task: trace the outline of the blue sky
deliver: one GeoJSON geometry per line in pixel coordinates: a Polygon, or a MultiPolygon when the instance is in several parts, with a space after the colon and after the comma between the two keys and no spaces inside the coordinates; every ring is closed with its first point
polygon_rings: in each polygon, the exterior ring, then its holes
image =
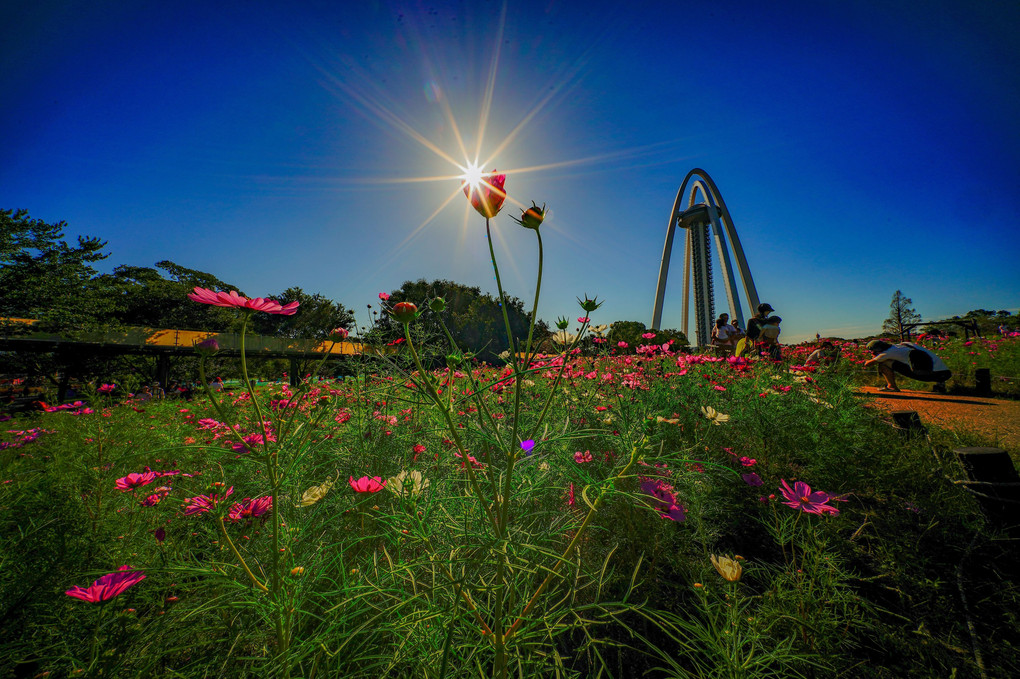
{"type": "MultiPolygon", "coordinates": [[[[0,10],[0,207],[68,224],[67,235],[90,234],[108,240],[109,264],[149,265],[163,259],[210,272],[258,297],[296,285],[331,297],[358,311],[407,279],[446,278],[494,291],[482,219],[457,195],[456,166],[480,143],[485,167],[506,170],[509,199],[551,208],[543,233],[546,261],[540,317],[579,316],[575,296],[597,295],[607,302],[592,319],[649,321],[665,230],[675,193],[689,169],[703,167],[716,182],[732,214],[760,295],[782,316],[785,342],[821,335],[858,336],[877,331],[898,288],[931,320],[980,307],[1017,311],[1020,198],[1020,7],[1016,3],[722,2],[242,2],[204,3],[54,2],[43,0],[0,10]],[[492,106],[481,124],[489,82],[492,106]]],[[[509,203],[493,222],[505,288],[530,301],[536,269],[535,237],[509,220],[518,209],[509,203]]],[[[675,248],[662,326],[681,327],[681,248],[675,248]]]]}

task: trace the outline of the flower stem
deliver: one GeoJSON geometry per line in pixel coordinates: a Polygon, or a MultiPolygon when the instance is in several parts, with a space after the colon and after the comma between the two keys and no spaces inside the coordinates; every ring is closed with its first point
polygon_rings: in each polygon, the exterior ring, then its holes
{"type": "Polygon", "coordinates": [[[268,588],[257,579],[248,566],[242,556],[237,549],[229,535],[226,529],[222,516],[217,517],[218,524],[230,548],[246,573],[257,588],[264,593],[269,593],[268,588]]]}
{"type": "Polygon", "coordinates": [[[227,423],[227,419],[220,403],[215,397],[213,393],[206,377],[205,367],[206,357],[201,355],[199,365],[199,372],[200,380],[206,393],[222,422],[227,423]]]}
{"type": "Polygon", "coordinates": [[[557,573],[576,548],[598,509],[604,501],[605,496],[609,489],[615,486],[615,482],[624,477],[637,461],[639,451],[642,444],[633,446],[629,461],[619,473],[614,476],[591,505],[588,513],[569,544],[530,599],[520,615],[503,636],[504,640],[512,637],[557,573]]]}
{"type": "Polygon", "coordinates": [[[498,291],[500,298],[500,306],[503,317],[509,345],[509,349],[515,374],[518,368],[518,362],[515,345],[514,346],[513,335],[506,307],[507,303],[506,297],[501,284],[501,279],[495,257],[493,244],[491,236],[490,222],[489,218],[486,218],[486,232],[489,249],[498,291]]]}
{"type": "Polygon", "coordinates": [[[479,501],[484,512],[498,534],[499,524],[486,503],[468,456],[469,454],[460,439],[457,426],[453,421],[451,415],[431,381],[426,374],[414,345],[408,325],[404,324],[404,334],[409,349],[419,373],[421,383],[426,387],[427,393],[439,409],[442,414],[453,439],[462,456],[462,462],[468,475],[469,481],[479,501]]]}
{"type": "Polygon", "coordinates": [[[533,333],[537,320],[537,312],[543,274],[544,250],[540,230],[534,230],[538,240],[538,269],[536,287],[533,308],[530,318],[530,324],[525,353],[525,360],[529,366],[532,358],[531,350],[532,346],[533,333]]]}

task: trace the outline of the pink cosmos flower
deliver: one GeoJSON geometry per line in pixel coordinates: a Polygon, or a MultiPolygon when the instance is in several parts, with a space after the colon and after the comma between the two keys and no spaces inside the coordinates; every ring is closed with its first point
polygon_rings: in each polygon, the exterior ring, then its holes
{"type": "Polygon", "coordinates": [[[114,384],[103,384],[97,388],[97,393],[108,394],[112,392],[116,389],[114,384]]]}
{"type": "Polygon", "coordinates": [[[378,295],[379,299],[383,301],[388,301],[390,298],[390,294],[385,292],[379,292],[378,295]]]}
{"type": "Polygon", "coordinates": [[[812,492],[810,486],[803,482],[797,480],[792,489],[784,478],[781,482],[780,490],[785,499],[783,503],[792,508],[801,510],[807,513],[818,514],[830,513],[838,516],[839,510],[827,504],[833,498],[829,494],[819,491],[812,492]]]}
{"type": "Polygon", "coordinates": [[[255,499],[245,498],[241,503],[235,503],[229,511],[228,518],[231,522],[237,522],[243,520],[250,520],[254,518],[262,517],[272,509],[273,500],[272,496],[264,496],[255,499]]]}
{"type": "Polygon", "coordinates": [[[644,339],[649,340],[655,338],[656,334],[657,333],[651,332],[646,332],[648,333],[644,333],[640,336],[644,339]]]}
{"type": "Polygon", "coordinates": [[[629,346],[627,342],[623,341],[619,341],[616,345],[620,348],[626,348],[629,346]]]}
{"type": "Polygon", "coordinates": [[[750,486],[755,487],[763,485],[763,482],[757,473],[752,472],[748,473],[741,474],[741,478],[750,486]]]}
{"type": "Polygon", "coordinates": [[[209,512],[212,509],[214,509],[219,501],[224,500],[231,495],[233,491],[232,485],[226,492],[221,495],[218,493],[211,493],[207,495],[202,495],[185,499],[184,515],[191,515],[209,512]]]}
{"type": "Polygon", "coordinates": [[[338,327],[331,331],[330,335],[330,339],[334,341],[340,341],[344,339],[348,338],[349,334],[348,330],[342,327],[338,327]]]}
{"type": "Polygon", "coordinates": [[[591,320],[587,317],[580,317],[576,320],[580,323],[585,324],[583,323],[587,323],[591,320]]]}
{"type": "Polygon", "coordinates": [[[574,457],[574,461],[579,464],[587,463],[593,461],[593,456],[590,452],[586,450],[587,451],[579,451],[575,452],[574,457]]]}
{"type": "Polygon", "coordinates": [[[131,473],[126,476],[121,478],[116,481],[116,489],[126,492],[148,484],[159,478],[160,474],[157,472],[149,471],[141,474],[135,473],[131,473]]]}
{"type": "Polygon", "coordinates": [[[373,477],[363,476],[356,481],[352,475],[349,480],[350,485],[357,493],[375,493],[384,489],[386,482],[379,477],[373,477]]]}
{"type": "Polygon", "coordinates": [[[87,588],[75,586],[65,592],[69,596],[93,603],[99,603],[112,599],[146,578],[143,572],[131,570],[131,566],[123,565],[115,572],[102,576],[87,588]]]}
{"type": "Polygon", "coordinates": [[[193,293],[188,293],[188,297],[194,301],[201,303],[224,307],[232,307],[280,315],[294,315],[300,302],[292,302],[286,305],[282,305],[274,300],[261,298],[254,298],[250,299],[240,295],[237,291],[219,292],[195,286],[193,293]]]}

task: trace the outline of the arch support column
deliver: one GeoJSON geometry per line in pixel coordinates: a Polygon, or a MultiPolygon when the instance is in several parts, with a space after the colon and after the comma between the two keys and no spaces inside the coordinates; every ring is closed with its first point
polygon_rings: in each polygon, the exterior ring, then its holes
{"type": "Polygon", "coordinates": [[[739,274],[751,316],[759,303],[758,295],[739,239],[728,210],[716,185],[704,170],[695,168],[687,174],[677,194],[669,219],[654,301],[651,328],[660,330],[666,286],[674,236],[677,229],[685,229],[683,291],[681,329],[692,343],[701,346],[709,344],[715,313],[714,284],[711,259],[711,242],[714,238],[730,313],[735,321],[743,328],[745,319],[735,274],[739,274]],[[696,339],[689,336],[689,299],[693,286],[696,339]],[[736,267],[731,263],[730,254],[731,248],[736,267]]]}

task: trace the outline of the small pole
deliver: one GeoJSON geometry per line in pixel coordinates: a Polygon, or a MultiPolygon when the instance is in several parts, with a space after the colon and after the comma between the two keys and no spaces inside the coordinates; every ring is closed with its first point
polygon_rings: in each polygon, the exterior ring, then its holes
{"type": "Polygon", "coordinates": [[[917,434],[923,435],[927,433],[923,425],[917,412],[912,410],[901,410],[891,412],[895,427],[900,433],[909,436],[917,434]]]}
{"type": "Polygon", "coordinates": [[[976,392],[981,395],[992,395],[990,368],[982,368],[975,371],[975,384],[976,392]]]}
{"type": "Polygon", "coordinates": [[[1015,529],[1020,525],[1020,477],[1008,453],[1004,449],[988,447],[966,447],[954,449],[955,453],[967,472],[970,482],[961,484],[975,496],[983,512],[994,525],[1001,528],[1009,527],[1015,529]]]}

